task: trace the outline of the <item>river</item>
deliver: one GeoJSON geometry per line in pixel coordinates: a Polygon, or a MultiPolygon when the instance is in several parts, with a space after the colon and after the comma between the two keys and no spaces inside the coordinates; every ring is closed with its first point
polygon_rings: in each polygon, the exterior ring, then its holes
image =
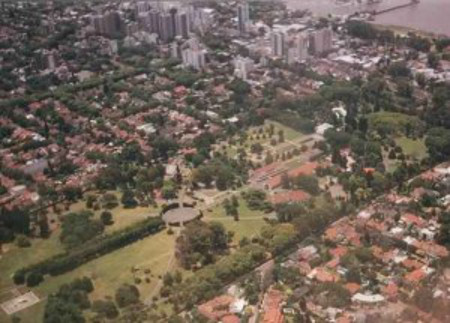
{"type": "MultiPolygon", "coordinates": [[[[450,0],[421,0],[418,4],[376,16],[375,23],[402,26],[439,34],[444,34],[450,36],[450,0]]],[[[340,4],[333,0],[284,0],[290,9],[308,9],[315,14],[320,15],[336,14],[337,15],[347,15],[355,12],[367,10],[378,10],[397,5],[408,3],[410,0],[381,0],[381,3],[367,4],[367,0],[363,0],[361,5],[357,1],[351,0],[346,4],[340,4]]]]}

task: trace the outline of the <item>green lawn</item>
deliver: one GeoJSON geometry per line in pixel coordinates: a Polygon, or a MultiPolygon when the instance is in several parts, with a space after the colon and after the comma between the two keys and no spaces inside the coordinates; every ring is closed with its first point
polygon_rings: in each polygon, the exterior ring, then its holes
{"type": "Polygon", "coordinates": [[[300,139],[303,135],[302,133],[297,131],[278,122],[274,121],[267,121],[266,124],[267,125],[273,124],[275,127],[275,133],[277,134],[279,130],[283,130],[285,139],[288,140],[296,140],[300,139]]]}
{"type": "MultiPolygon", "coordinates": [[[[106,232],[109,233],[128,226],[142,220],[147,216],[151,214],[155,214],[159,212],[159,208],[151,206],[147,207],[141,207],[139,206],[135,208],[124,209],[120,203],[119,206],[111,210],[109,210],[112,214],[114,223],[111,225],[106,227],[106,232]]],[[[87,209],[85,200],[81,200],[76,203],[72,204],[69,211],[64,211],[63,214],[70,212],[78,212],[87,209]]],[[[99,219],[101,214],[105,209],[96,210],[90,209],[94,214],[95,217],[99,219]]],[[[121,197],[121,193],[117,192],[112,192],[118,197],[119,201],[121,197]]],[[[90,194],[95,194],[93,193],[87,193],[90,194]]]]}
{"type": "MultiPolygon", "coordinates": [[[[108,267],[113,268],[123,268],[119,266],[110,264],[108,260],[114,262],[116,252],[121,255],[115,261],[120,264],[126,264],[137,265],[144,260],[156,268],[154,273],[163,272],[157,265],[166,263],[165,258],[169,259],[173,251],[174,237],[170,237],[165,233],[160,233],[154,237],[150,237],[126,248],[132,248],[132,257],[122,255],[125,248],[87,264],[68,274],[55,277],[50,277],[40,286],[35,289],[41,297],[56,290],[60,284],[67,282],[73,278],[82,276],[89,271],[95,274],[98,270],[101,277],[96,283],[99,287],[96,291],[100,296],[104,291],[103,285],[110,286],[114,290],[116,285],[109,283],[114,281],[123,282],[123,278],[116,280],[117,276],[109,277],[103,272],[112,272],[116,276],[117,270],[110,271],[108,267]],[[142,252],[134,251],[135,245],[145,246],[142,252]],[[164,250],[171,253],[166,255],[161,252],[164,250]],[[145,249],[149,252],[144,254],[145,249]],[[128,259],[124,263],[123,259],[128,259]]],[[[7,244],[3,246],[4,252],[0,259],[0,291],[14,287],[12,277],[15,271],[23,267],[43,260],[64,251],[64,247],[59,240],[60,230],[58,227],[48,239],[31,238],[32,246],[28,248],[19,248],[14,244],[7,244]]],[[[152,207],[137,207],[129,210],[119,206],[111,210],[114,223],[106,227],[105,232],[110,233],[126,227],[143,220],[149,215],[158,213],[158,208],[152,207]]],[[[34,322],[25,317],[35,318],[34,312],[39,310],[42,315],[44,306],[40,303],[31,308],[19,313],[24,322],[34,322]]],[[[85,202],[81,200],[71,206],[68,210],[61,213],[76,212],[86,209],[85,202]]],[[[150,289],[157,283],[155,278],[150,284],[142,283],[142,290],[150,289]]],[[[4,322],[6,318],[5,314],[0,310],[0,322],[4,322]]],[[[133,279],[131,272],[128,270],[121,275],[130,276],[130,283],[133,279]]],[[[102,210],[93,211],[96,218],[100,217],[102,210]]]]}
{"type": "Polygon", "coordinates": [[[1,256],[0,263],[0,290],[7,288],[13,287],[12,276],[16,270],[30,264],[38,262],[59,253],[63,251],[63,247],[59,241],[59,233],[54,233],[47,239],[32,239],[32,246],[28,248],[19,248],[14,244],[9,244],[3,247],[8,250],[1,256]]]}
{"type": "MultiPolygon", "coordinates": [[[[230,157],[234,157],[237,153],[239,148],[244,148],[248,154],[249,153],[250,147],[254,144],[259,143],[263,145],[269,144],[271,139],[266,132],[263,139],[263,135],[258,133],[261,128],[266,129],[268,128],[270,124],[274,125],[274,138],[278,138],[278,132],[283,129],[285,140],[297,140],[301,138],[303,134],[293,129],[283,125],[275,121],[270,121],[265,122],[264,126],[257,127],[253,127],[247,130],[248,138],[242,146],[237,142],[233,145],[228,144],[228,142],[223,142],[216,146],[216,150],[226,153],[230,157]],[[255,138],[258,136],[260,138],[255,138]]],[[[238,142],[238,137],[233,138],[238,142]]]]}
{"type": "Polygon", "coordinates": [[[424,139],[415,140],[405,137],[400,137],[395,140],[397,145],[400,146],[405,154],[418,159],[419,160],[423,159],[423,158],[427,157],[427,149],[424,142],[424,139]]]}
{"type": "Polygon", "coordinates": [[[240,197],[238,198],[239,204],[238,210],[239,216],[239,221],[234,221],[233,217],[227,216],[224,209],[222,205],[218,205],[213,208],[210,212],[205,212],[204,221],[218,221],[224,224],[226,229],[235,232],[234,242],[237,242],[244,237],[250,238],[259,234],[261,228],[265,223],[264,218],[264,213],[260,211],[256,211],[250,210],[247,206],[245,201],[240,197]]]}
{"type": "MultiPolygon", "coordinates": [[[[107,296],[114,296],[115,291],[122,283],[134,283],[136,278],[142,279],[141,283],[137,285],[140,291],[142,300],[145,300],[147,296],[159,287],[158,280],[158,276],[162,275],[168,270],[176,269],[176,263],[173,259],[175,240],[175,235],[168,235],[166,231],[161,232],[99,258],[81,266],[71,272],[61,275],[53,277],[47,277],[43,283],[33,289],[39,295],[47,295],[57,290],[60,285],[72,281],[73,279],[85,276],[89,277],[94,281],[95,289],[91,296],[91,300],[97,299],[101,299],[107,296]],[[146,277],[150,278],[150,283],[145,282],[146,277]],[[146,268],[152,272],[145,274],[146,268]]],[[[42,321],[35,318],[42,317],[44,308],[44,301],[40,304],[20,312],[23,322],[28,322],[32,323],[42,321]]]]}

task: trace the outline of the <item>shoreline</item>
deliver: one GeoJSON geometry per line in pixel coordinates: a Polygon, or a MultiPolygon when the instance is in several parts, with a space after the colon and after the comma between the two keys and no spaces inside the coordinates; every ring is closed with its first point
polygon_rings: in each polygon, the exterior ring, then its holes
{"type": "Polygon", "coordinates": [[[390,30],[394,32],[394,34],[401,35],[406,35],[411,32],[416,34],[419,36],[427,38],[432,38],[449,37],[449,36],[442,34],[438,34],[436,33],[410,27],[398,25],[389,24],[385,24],[373,22],[367,22],[369,23],[379,30],[390,30]]]}

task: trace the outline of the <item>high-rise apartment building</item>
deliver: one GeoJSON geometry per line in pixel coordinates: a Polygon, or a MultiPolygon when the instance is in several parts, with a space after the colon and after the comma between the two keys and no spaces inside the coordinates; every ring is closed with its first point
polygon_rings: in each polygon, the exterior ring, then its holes
{"type": "Polygon", "coordinates": [[[245,2],[239,5],[238,5],[237,9],[238,29],[241,34],[243,34],[247,32],[247,26],[250,21],[249,12],[249,6],[247,2],[245,2]]]}

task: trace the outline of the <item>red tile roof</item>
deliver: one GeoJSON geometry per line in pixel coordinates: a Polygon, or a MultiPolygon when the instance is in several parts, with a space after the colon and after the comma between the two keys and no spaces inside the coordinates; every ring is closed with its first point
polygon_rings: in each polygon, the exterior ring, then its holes
{"type": "Polygon", "coordinates": [[[221,318],[222,323],[240,323],[241,321],[239,317],[235,315],[227,315],[221,318]]]}
{"type": "Polygon", "coordinates": [[[329,250],[329,253],[334,257],[341,257],[347,254],[348,250],[347,248],[342,246],[339,246],[333,249],[329,250]]]}
{"type": "Polygon", "coordinates": [[[290,191],[278,193],[275,194],[270,197],[271,202],[274,204],[290,203],[303,202],[309,199],[310,198],[309,194],[301,190],[293,190],[295,191],[290,191]]]}
{"type": "Polygon", "coordinates": [[[421,269],[417,269],[413,271],[406,274],[405,277],[405,278],[408,282],[416,284],[426,277],[426,273],[421,269]]]}
{"type": "Polygon", "coordinates": [[[355,283],[348,283],[344,286],[352,295],[359,291],[361,287],[359,284],[355,283]]]}
{"type": "Polygon", "coordinates": [[[391,282],[387,285],[382,287],[381,290],[384,295],[389,299],[393,299],[397,297],[398,293],[398,287],[395,283],[391,282]]]}
{"type": "Polygon", "coordinates": [[[263,306],[264,314],[261,323],[281,323],[284,321],[284,317],[281,311],[281,303],[283,299],[283,294],[279,291],[274,289],[270,289],[266,294],[264,298],[263,306]]]}
{"type": "Polygon", "coordinates": [[[231,296],[227,295],[223,295],[215,298],[209,301],[198,306],[198,309],[201,314],[211,320],[217,321],[223,317],[230,314],[228,310],[229,306],[235,299],[231,296]]]}

